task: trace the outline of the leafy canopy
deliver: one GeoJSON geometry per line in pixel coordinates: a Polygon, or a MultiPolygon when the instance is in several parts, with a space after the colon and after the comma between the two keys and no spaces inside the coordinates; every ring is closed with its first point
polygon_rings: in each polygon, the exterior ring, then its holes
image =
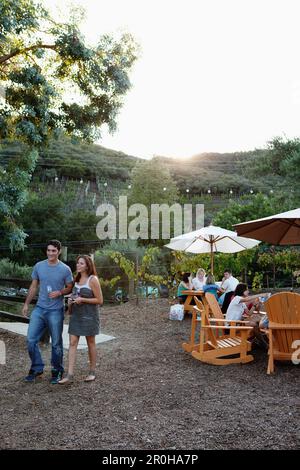
{"type": "Polygon", "coordinates": [[[122,105],[123,96],[130,88],[129,72],[137,57],[138,48],[130,34],[123,34],[121,38],[116,39],[109,35],[103,35],[95,46],[88,46],[78,27],[79,19],[76,13],[71,14],[69,22],[56,22],[41,4],[34,0],[2,0],[0,4],[0,140],[5,139],[23,142],[27,146],[21,160],[10,161],[7,166],[0,166],[0,227],[4,230],[12,248],[22,248],[26,235],[16,224],[15,220],[26,199],[26,188],[36,164],[38,153],[48,142],[50,138],[62,134],[91,141],[100,137],[100,127],[106,124],[111,132],[116,128],[116,117],[122,105]]]}

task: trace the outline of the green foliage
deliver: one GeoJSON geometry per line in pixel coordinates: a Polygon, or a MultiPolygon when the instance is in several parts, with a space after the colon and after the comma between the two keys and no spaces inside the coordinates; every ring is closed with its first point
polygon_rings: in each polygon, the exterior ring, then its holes
{"type": "MultiPolygon", "coordinates": [[[[63,244],[72,244],[68,251],[70,255],[74,250],[78,255],[78,251],[83,252],[90,252],[91,247],[90,242],[95,241],[95,247],[99,245],[99,240],[96,235],[96,227],[98,219],[94,211],[79,208],[75,190],[62,193],[55,192],[55,188],[48,193],[43,194],[42,192],[30,193],[22,211],[17,217],[18,225],[23,227],[23,229],[27,234],[26,242],[29,246],[26,250],[11,255],[11,258],[30,264],[36,262],[37,252],[35,245],[44,245],[48,239],[55,238],[61,240],[63,244]],[[73,248],[74,242],[78,242],[78,245],[73,248]]],[[[3,248],[7,246],[7,241],[2,237],[0,244],[3,248]]],[[[40,255],[44,255],[44,251],[40,250],[40,255]]]]}
{"type": "MultiPolygon", "coordinates": [[[[122,152],[111,150],[98,145],[84,142],[74,141],[70,138],[65,136],[61,136],[56,139],[50,139],[48,146],[40,150],[32,180],[41,180],[50,179],[54,180],[56,176],[60,179],[63,178],[81,179],[95,181],[103,188],[103,183],[108,181],[108,190],[115,186],[119,188],[126,184],[126,190],[129,183],[131,171],[139,159],[125,154],[122,152]]],[[[0,162],[5,166],[9,160],[23,155],[25,147],[17,142],[12,142],[8,140],[3,140],[0,149],[0,162]]]]}
{"type": "Polygon", "coordinates": [[[132,186],[129,199],[129,204],[139,203],[145,205],[149,210],[151,205],[152,204],[172,204],[176,202],[178,196],[176,184],[170,174],[168,169],[157,159],[151,159],[153,160],[148,160],[138,163],[132,172],[132,186]]]}
{"type": "MultiPolygon", "coordinates": [[[[178,194],[176,184],[172,178],[167,168],[158,159],[154,159],[150,161],[145,161],[138,163],[132,172],[132,181],[128,204],[132,205],[136,203],[142,204],[147,208],[148,214],[148,233],[151,234],[151,207],[154,203],[160,205],[167,204],[169,207],[178,202],[178,194]]],[[[158,227],[160,234],[162,229],[162,218],[160,214],[159,228],[158,227]]],[[[150,242],[142,240],[141,243],[147,244],[150,242]]],[[[156,242],[161,244],[165,243],[161,240],[156,242]]],[[[173,225],[171,221],[170,222],[171,231],[173,225]]],[[[171,212],[170,217],[172,221],[173,216],[171,212]]]]}
{"type": "Polygon", "coordinates": [[[255,272],[255,274],[252,281],[252,289],[254,290],[258,290],[262,289],[263,285],[263,273],[255,272]]]}
{"type": "Polygon", "coordinates": [[[292,274],[300,265],[300,251],[292,248],[283,250],[278,250],[274,247],[267,252],[259,254],[257,262],[260,267],[266,270],[282,271],[285,274],[292,274]]]}
{"type": "Polygon", "coordinates": [[[300,145],[299,143],[299,147],[291,152],[285,159],[281,164],[281,169],[283,174],[291,178],[300,180],[300,145]]]}
{"type": "Polygon", "coordinates": [[[16,220],[26,200],[27,194],[27,187],[31,178],[31,174],[34,168],[37,157],[37,151],[31,150],[24,154],[23,158],[17,158],[11,161],[6,169],[0,165],[0,231],[2,235],[1,239],[6,245],[8,242],[11,251],[21,249],[24,245],[24,241],[27,236],[20,226],[17,225],[16,220]]]}
{"type": "MultiPolygon", "coordinates": [[[[245,280],[247,274],[252,274],[252,270],[257,254],[257,249],[246,250],[236,254],[216,253],[214,257],[214,275],[216,280],[221,280],[225,269],[232,269],[233,275],[241,280],[245,280]]],[[[180,279],[181,274],[185,272],[190,272],[196,275],[196,273],[199,268],[203,268],[208,273],[210,270],[210,254],[200,254],[196,255],[183,252],[179,252],[173,251],[173,260],[171,264],[171,273],[178,279],[180,279]]]]}
{"type": "Polygon", "coordinates": [[[268,145],[270,156],[269,162],[271,163],[271,167],[269,167],[269,172],[275,174],[281,175],[286,174],[286,170],[283,169],[285,165],[291,158],[295,153],[297,154],[300,150],[300,138],[292,139],[285,139],[281,137],[276,137],[268,143],[268,145]]]}
{"type": "Polygon", "coordinates": [[[299,166],[300,138],[290,139],[280,137],[276,137],[268,142],[267,148],[261,153],[254,152],[248,161],[245,161],[242,165],[243,173],[254,178],[261,177],[266,178],[266,175],[271,176],[284,176],[288,177],[292,180],[294,177],[294,171],[299,176],[299,166]]]}
{"type": "Polygon", "coordinates": [[[275,197],[268,196],[261,194],[257,194],[250,197],[244,196],[238,202],[231,200],[228,205],[227,209],[220,211],[213,219],[214,224],[233,231],[233,225],[250,220],[266,217],[280,211],[283,208],[278,205],[275,197]]]}
{"type": "Polygon", "coordinates": [[[0,277],[3,278],[16,278],[21,279],[30,280],[31,278],[32,267],[25,265],[26,266],[21,266],[18,264],[13,262],[6,258],[2,258],[1,260],[0,258],[0,277]]]}
{"type": "Polygon", "coordinates": [[[42,150],[52,137],[57,138],[61,133],[91,141],[100,135],[100,127],[106,123],[111,131],[116,128],[116,116],[122,105],[122,97],[131,88],[128,74],[137,57],[137,47],[132,37],[125,33],[119,40],[107,35],[102,36],[95,47],[88,46],[81,35],[77,22],[76,15],[67,22],[55,22],[41,5],[33,0],[2,0],[0,7],[0,85],[5,89],[5,99],[0,101],[0,140],[19,141],[25,145],[25,155],[22,151],[23,168],[21,173],[17,170],[21,161],[19,158],[6,168],[6,177],[0,167],[1,181],[0,196],[7,193],[6,202],[0,206],[0,227],[9,241],[12,249],[22,248],[26,236],[17,225],[15,217],[26,198],[25,188],[35,167],[36,158],[30,158],[33,149],[42,150]],[[71,102],[66,98],[70,93],[70,88],[77,102],[71,102]],[[19,198],[13,193],[20,193],[19,198]]]}
{"type": "MultiPolygon", "coordinates": [[[[116,265],[129,281],[131,280],[135,282],[139,281],[156,285],[163,284],[167,284],[168,280],[166,275],[162,274],[157,274],[153,268],[161,253],[159,247],[153,247],[143,248],[137,247],[137,251],[128,252],[126,249],[124,253],[110,249],[105,249],[101,252],[99,251],[95,253],[95,257],[96,265],[101,266],[101,262],[105,263],[108,259],[113,263],[112,268],[116,265]],[[137,267],[136,262],[137,253],[143,251],[143,256],[137,267]]],[[[121,276],[117,275],[109,279],[101,279],[104,285],[112,287],[121,279],[121,276]]],[[[126,242],[123,246],[126,247],[126,242]]]]}
{"type": "Polygon", "coordinates": [[[122,104],[121,98],[130,88],[128,73],[137,58],[137,47],[132,37],[125,33],[119,40],[107,35],[102,36],[96,46],[92,47],[87,46],[76,22],[71,19],[69,23],[55,23],[44,9],[34,0],[18,2],[14,0],[6,0],[2,8],[1,25],[1,33],[4,39],[0,47],[1,80],[6,92],[5,103],[1,105],[1,116],[0,137],[18,138],[33,146],[45,143],[54,130],[92,140],[99,135],[99,127],[105,123],[113,130],[116,126],[116,115],[122,104]],[[76,103],[66,102],[65,95],[70,88],[77,97],[76,103]]]}

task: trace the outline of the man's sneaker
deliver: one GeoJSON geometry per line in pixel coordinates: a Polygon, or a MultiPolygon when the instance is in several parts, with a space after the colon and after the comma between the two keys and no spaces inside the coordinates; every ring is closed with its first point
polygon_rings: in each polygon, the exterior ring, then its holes
{"type": "Polygon", "coordinates": [[[25,382],[31,383],[35,382],[36,378],[41,376],[43,373],[43,371],[39,372],[36,372],[31,369],[30,368],[28,375],[24,378],[25,382]]]}
{"type": "Polygon", "coordinates": [[[58,382],[62,379],[63,375],[63,373],[62,371],[58,371],[54,369],[52,371],[52,376],[50,382],[52,384],[58,384],[58,382]]]}

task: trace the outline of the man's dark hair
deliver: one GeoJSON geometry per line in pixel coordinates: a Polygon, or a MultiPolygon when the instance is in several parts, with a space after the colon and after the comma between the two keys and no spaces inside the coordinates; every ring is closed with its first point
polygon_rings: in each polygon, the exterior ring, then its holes
{"type": "Polygon", "coordinates": [[[242,297],[245,291],[249,289],[248,288],[247,284],[243,283],[239,283],[236,288],[234,292],[234,296],[238,296],[242,297]]]}
{"type": "Polygon", "coordinates": [[[232,273],[231,269],[224,269],[223,273],[224,272],[225,273],[226,272],[230,274],[232,274],[232,273]]]}
{"type": "Polygon", "coordinates": [[[60,251],[62,246],[61,242],[58,240],[54,240],[56,239],[52,240],[51,240],[47,242],[47,249],[49,245],[51,245],[58,249],[58,251],[60,251]]]}

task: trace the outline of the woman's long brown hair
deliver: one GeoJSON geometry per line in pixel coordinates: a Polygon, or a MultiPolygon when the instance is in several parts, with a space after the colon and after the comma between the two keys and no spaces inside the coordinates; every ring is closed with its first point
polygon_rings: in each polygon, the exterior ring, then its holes
{"type": "MultiPolygon", "coordinates": [[[[86,271],[88,276],[94,275],[98,277],[95,265],[92,259],[89,255],[79,255],[76,260],[76,264],[80,258],[84,259],[87,266],[87,271],[86,271]]],[[[75,282],[79,282],[81,278],[81,273],[77,273],[75,278],[75,282]]]]}

